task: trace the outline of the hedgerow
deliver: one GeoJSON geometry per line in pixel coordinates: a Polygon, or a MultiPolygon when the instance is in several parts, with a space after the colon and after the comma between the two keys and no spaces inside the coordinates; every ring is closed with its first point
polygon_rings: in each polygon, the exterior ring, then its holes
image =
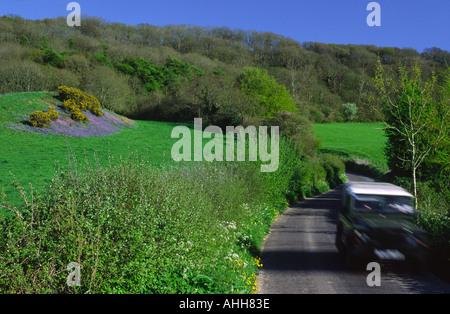
{"type": "Polygon", "coordinates": [[[10,214],[0,213],[0,269],[6,270],[0,277],[0,292],[5,293],[252,293],[257,289],[256,273],[261,266],[260,248],[270,225],[277,215],[287,207],[286,193],[300,191],[302,187],[290,185],[289,181],[304,170],[296,171],[296,167],[305,166],[289,141],[282,141],[280,151],[285,153],[280,159],[280,172],[262,174],[257,162],[231,162],[199,163],[186,166],[169,166],[155,169],[148,160],[135,155],[104,165],[78,162],[72,158],[70,171],[58,172],[45,192],[32,191],[28,197],[24,192],[24,205],[17,207],[7,203],[7,199],[0,202],[10,214]],[[66,284],[69,273],[66,267],[72,261],[81,264],[80,286],[70,287],[66,284]]]}

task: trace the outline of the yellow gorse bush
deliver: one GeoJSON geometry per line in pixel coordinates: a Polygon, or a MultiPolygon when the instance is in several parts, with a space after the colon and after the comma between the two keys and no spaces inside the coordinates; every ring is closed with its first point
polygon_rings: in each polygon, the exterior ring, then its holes
{"type": "Polygon", "coordinates": [[[80,122],[86,121],[88,118],[88,116],[84,114],[79,110],[77,109],[71,113],[71,116],[72,120],[80,122]]]}
{"type": "MultiPolygon", "coordinates": [[[[93,114],[99,117],[104,114],[100,108],[100,103],[96,97],[88,94],[78,89],[61,85],[58,89],[61,102],[61,107],[71,113],[71,118],[75,121],[81,122],[86,121],[89,117],[82,111],[89,111],[93,114]]],[[[36,111],[31,114],[29,120],[30,125],[37,127],[44,127],[50,125],[52,121],[57,120],[59,116],[54,107],[50,106],[48,108],[48,112],[36,111]]]]}
{"type": "Polygon", "coordinates": [[[82,111],[83,106],[78,106],[75,101],[76,100],[71,99],[67,99],[62,102],[62,107],[71,113],[71,118],[75,121],[81,122],[87,120],[87,115],[83,114],[82,111]]]}
{"type": "Polygon", "coordinates": [[[89,111],[93,114],[99,117],[104,114],[100,108],[100,103],[96,97],[88,94],[78,89],[71,87],[63,86],[58,87],[59,97],[62,102],[62,107],[72,113],[72,119],[79,121],[83,121],[87,119],[87,116],[82,113],[84,111],[89,111]]]}
{"type": "Polygon", "coordinates": [[[48,110],[47,114],[49,118],[53,121],[56,121],[58,119],[59,115],[56,111],[54,107],[52,106],[48,106],[48,110]]]}
{"type": "Polygon", "coordinates": [[[59,116],[54,107],[50,106],[48,106],[48,112],[38,111],[36,111],[31,114],[30,113],[29,123],[34,127],[44,127],[48,125],[53,121],[57,120],[59,116]]]}

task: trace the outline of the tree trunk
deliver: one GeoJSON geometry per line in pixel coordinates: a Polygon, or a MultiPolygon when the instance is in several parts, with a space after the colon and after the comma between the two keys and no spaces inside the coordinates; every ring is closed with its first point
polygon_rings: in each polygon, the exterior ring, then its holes
{"type": "Polygon", "coordinates": [[[411,113],[411,103],[409,103],[409,117],[410,121],[411,139],[410,141],[412,150],[411,161],[413,185],[414,201],[416,211],[418,208],[417,191],[416,184],[416,170],[418,166],[418,164],[416,161],[417,156],[416,155],[415,134],[415,129],[412,121],[413,121],[411,113]]]}
{"type": "Polygon", "coordinates": [[[415,209],[419,208],[418,207],[417,193],[416,182],[416,166],[415,168],[414,163],[412,163],[412,170],[413,186],[413,190],[415,201],[414,199],[415,205],[415,209]]]}

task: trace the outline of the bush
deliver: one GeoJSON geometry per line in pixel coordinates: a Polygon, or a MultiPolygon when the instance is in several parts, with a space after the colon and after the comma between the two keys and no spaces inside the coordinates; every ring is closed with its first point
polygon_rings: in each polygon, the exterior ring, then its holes
{"type": "Polygon", "coordinates": [[[64,57],[57,52],[49,48],[45,48],[44,50],[43,59],[44,64],[48,64],[53,66],[55,67],[62,68],[64,64],[64,57]]]}
{"type": "Polygon", "coordinates": [[[124,115],[128,115],[132,113],[134,109],[134,95],[133,91],[130,87],[125,76],[106,66],[98,66],[90,70],[86,75],[86,79],[81,87],[88,93],[96,97],[105,108],[113,111],[118,114],[124,115]]]}
{"type": "Polygon", "coordinates": [[[51,119],[48,114],[47,114],[42,111],[35,111],[30,115],[29,122],[33,127],[44,127],[50,124],[52,120],[51,119]]]}
{"type": "Polygon", "coordinates": [[[0,268],[9,271],[0,277],[0,293],[233,293],[239,292],[248,293],[254,291],[256,278],[256,269],[260,266],[257,248],[277,212],[262,202],[263,189],[253,166],[245,163],[219,164],[203,164],[187,168],[175,168],[167,170],[155,170],[147,160],[131,157],[117,164],[111,163],[106,167],[89,165],[84,169],[75,169],[55,177],[49,190],[44,194],[34,193],[34,204],[20,209],[7,205],[16,215],[0,215],[0,268]],[[67,287],[66,280],[68,273],[65,268],[71,262],[81,263],[81,287],[67,287]]]}
{"type": "Polygon", "coordinates": [[[46,90],[47,88],[48,79],[41,66],[38,65],[29,60],[10,60],[12,61],[0,64],[0,94],[6,93],[39,91],[46,90]]]}
{"type": "Polygon", "coordinates": [[[52,106],[48,106],[48,110],[47,114],[50,119],[52,120],[50,121],[56,121],[58,119],[59,115],[56,111],[54,107],[52,106]]]}
{"type": "Polygon", "coordinates": [[[258,68],[244,68],[241,74],[238,78],[238,83],[241,89],[247,96],[256,98],[259,104],[261,115],[266,118],[273,118],[277,112],[287,111],[292,112],[298,112],[295,101],[291,97],[289,92],[284,85],[278,84],[274,77],[270,76],[266,70],[258,68]]]}
{"type": "Polygon", "coordinates": [[[76,101],[72,99],[67,99],[69,100],[64,100],[62,104],[62,107],[67,110],[71,113],[71,117],[74,121],[81,122],[86,121],[88,117],[84,113],[83,115],[82,110],[86,109],[84,107],[84,103],[77,105],[76,101]]]}
{"type": "Polygon", "coordinates": [[[54,107],[50,106],[48,108],[48,112],[38,111],[33,112],[30,116],[29,121],[28,119],[29,124],[33,126],[34,127],[45,127],[51,124],[51,122],[57,120],[59,116],[54,107]]]}
{"type": "MultiPolygon", "coordinates": [[[[74,116],[81,118],[85,115],[82,115],[82,111],[89,111],[93,114],[97,116],[102,116],[103,114],[100,108],[100,103],[97,98],[91,95],[87,94],[82,91],[78,89],[65,86],[61,86],[58,88],[59,92],[59,97],[62,102],[62,107],[71,112],[73,117],[74,116]]],[[[78,121],[85,121],[83,120],[75,120],[78,121]]]]}
{"type": "MultiPolygon", "coordinates": [[[[432,250],[432,265],[433,271],[443,274],[443,278],[450,279],[448,271],[450,264],[450,186],[446,180],[438,181],[431,180],[427,181],[417,181],[418,201],[418,206],[419,214],[417,218],[417,225],[426,231],[429,232],[432,250]]],[[[408,177],[396,177],[393,181],[394,184],[401,186],[410,191],[412,190],[412,179],[408,177]]]]}
{"type": "Polygon", "coordinates": [[[326,180],[329,184],[331,188],[333,188],[345,182],[346,181],[345,170],[346,170],[344,162],[342,161],[340,157],[331,155],[321,155],[321,164],[326,172],[326,180]]]}
{"type": "Polygon", "coordinates": [[[352,103],[346,103],[342,105],[345,121],[353,121],[356,115],[357,111],[358,108],[357,108],[356,104],[352,103]]]}
{"type": "Polygon", "coordinates": [[[72,168],[55,176],[45,193],[33,192],[33,203],[27,202],[19,208],[2,201],[13,215],[0,214],[0,269],[8,270],[0,279],[0,293],[251,293],[256,289],[256,270],[261,267],[259,250],[273,220],[288,205],[286,197],[301,197],[302,191],[323,190],[327,188],[325,171],[320,163],[314,160],[304,160],[298,145],[282,137],[280,143],[280,170],[273,173],[261,173],[257,162],[205,163],[181,167],[170,166],[158,170],[147,160],[132,155],[115,163],[111,158],[105,167],[100,164],[78,163],[71,157],[74,166],[83,164],[85,168],[72,168]],[[81,264],[81,287],[68,287],[66,281],[68,274],[66,267],[71,261],[81,264]],[[315,176],[318,169],[322,169],[319,176],[315,176]]]}
{"type": "Polygon", "coordinates": [[[329,184],[327,181],[327,173],[326,171],[320,162],[314,159],[311,160],[311,165],[313,176],[313,181],[314,187],[313,194],[320,194],[325,192],[329,190],[330,188],[329,184]]]}
{"type": "Polygon", "coordinates": [[[30,42],[27,36],[23,34],[21,34],[18,38],[19,41],[21,45],[26,47],[28,46],[30,42]]]}
{"type": "Polygon", "coordinates": [[[72,120],[79,122],[83,122],[87,120],[88,118],[88,116],[84,114],[79,110],[74,110],[76,111],[72,111],[71,116],[72,120]]]}

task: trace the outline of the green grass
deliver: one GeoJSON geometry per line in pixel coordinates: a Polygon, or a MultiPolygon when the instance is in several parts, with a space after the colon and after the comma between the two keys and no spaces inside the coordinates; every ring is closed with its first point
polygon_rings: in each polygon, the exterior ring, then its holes
{"type": "Polygon", "coordinates": [[[386,164],[386,159],[384,155],[384,147],[386,142],[386,138],[381,123],[332,123],[328,124],[314,124],[316,136],[321,140],[322,144],[319,151],[323,153],[328,153],[341,156],[345,158],[358,158],[381,164],[386,164]]]}
{"type": "Polygon", "coordinates": [[[9,194],[6,203],[0,193],[1,206],[9,215],[0,214],[0,269],[7,269],[8,273],[0,278],[0,293],[253,293],[257,287],[256,274],[260,265],[260,248],[272,222],[288,204],[288,199],[294,201],[301,195],[308,196],[327,190],[330,184],[339,184],[345,167],[338,158],[303,159],[295,145],[288,139],[281,137],[279,168],[276,172],[262,173],[260,169],[261,162],[206,162],[173,164],[170,156],[172,145],[179,140],[170,138],[173,128],[177,124],[137,121],[134,127],[123,128],[120,133],[103,137],[74,138],[19,131],[6,127],[35,110],[44,109],[55,101],[52,94],[43,92],[0,95],[0,178],[5,194],[9,194]],[[74,288],[67,287],[67,264],[75,261],[82,265],[82,286],[74,288]],[[10,171],[28,194],[27,201],[21,201],[20,192],[13,187],[10,171]],[[36,189],[46,189],[30,195],[29,182],[36,189]],[[11,198],[20,203],[11,205],[11,198]],[[73,166],[68,168],[69,159],[73,166]]]}
{"type": "Polygon", "coordinates": [[[187,163],[175,165],[171,158],[171,148],[178,139],[171,139],[172,128],[180,124],[145,121],[135,121],[135,125],[111,136],[80,138],[36,134],[7,128],[35,110],[43,110],[56,102],[51,93],[37,92],[0,95],[0,189],[7,197],[7,215],[0,215],[1,244],[0,251],[6,257],[0,260],[0,268],[9,268],[11,277],[0,279],[0,291],[55,293],[94,293],[98,292],[113,293],[145,292],[150,293],[250,293],[256,288],[256,274],[260,259],[257,252],[272,220],[286,202],[271,207],[265,203],[265,189],[255,187],[263,178],[254,176],[255,165],[239,163],[196,163],[190,167],[184,167],[187,163]],[[85,278],[81,289],[69,290],[65,282],[66,273],[62,270],[69,261],[81,261],[85,278]],[[29,184],[43,193],[34,193],[34,205],[25,206],[19,191],[12,184],[13,179],[30,196],[29,184]],[[58,176],[57,166],[65,170],[66,176],[58,176]],[[27,270],[10,265],[23,265],[25,260],[27,270]],[[10,212],[20,213],[20,220],[10,212]],[[67,172],[69,162],[74,165],[67,172]],[[96,256],[101,256],[98,264],[96,256]]]}
{"type": "Polygon", "coordinates": [[[147,121],[135,121],[135,127],[123,129],[120,133],[104,137],[75,138],[52,135],[42,135],[16,130],[6,127],[12,123],[16,123],[22,116],[37,110],[44,110],[55,101],[51,93],[45,92],[35,92],[33,93],[20,93],[9,95],[0,95],[0,187],[11,201],[18,200],[19,194],[12,185],[13,175],[20,184],[27,188],[32,184],[34,189],[41,189],[50,183],[55,171],[55,167],[67,167],[68,163],[69,150],[76,156],[79,162],[88,159],[98,158],[100,162],[107,162],[110,157],[118,160],[121,156],[125,157],[131,153],[145,154],[155,165],[165,164],[171,162],[170,153],[171,148],[176,139],[171,139],[171,131],[177,124],[170,123],[147,121]]]}

